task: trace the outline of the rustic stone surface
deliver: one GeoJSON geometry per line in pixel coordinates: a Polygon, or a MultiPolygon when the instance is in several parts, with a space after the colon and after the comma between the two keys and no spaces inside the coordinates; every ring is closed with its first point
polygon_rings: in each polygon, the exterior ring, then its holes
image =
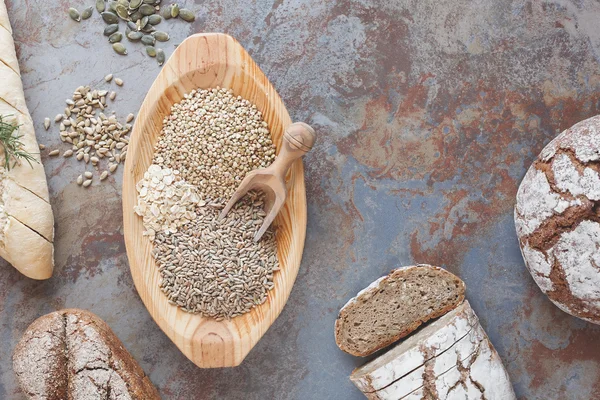
{"type": "MultiPolygon", "coordinates": [[[[509,1],[505,0],[409,1],[357,0],[267,0],[255,1],[184,1],[186,8],[201,11],[195,23],[164,21],[173,39],[163,46],[168,56],[187,34],[200,31],[220,31],[232,34],[246,47],[280,93],[294,119],[312,124],[322,138],[306,158],[309,221],[303,263],[285,310],[238,369],[200,370],[187,360],[156,326],[136,294],[129,272],[122,235],[120,171],[101,185],[83,190],[74,183],[81,170],[75,159],[44,157],[56,220],[56,275],[48,282],[32,282],[0,261],[0,360],[9,360],[20,335],[38,316],[67,306],[89,309],[107,322],[167,399],[259,399],[364,398],[347,377],[362,361],[340,351],[335,344],[332,327],[340,307],[364,286],[398,266],[423,262],[446,267],[466,281],[467,296],[509,371],[518,398],[587,400],[600,397],[600,354],[600,328],[560,312],[539,290],[524,265],[515,234],[512,213],[517,188],[528,167],[551,138],[577,122],[600,113],[600,6],[596,0],[509,1]]],[[[42,120],[58,114],[77,85],[92,84],[115,90],[118,115],[136,113],[159,68],[140,48],[123,57],[114,53],[102,35],[103,23],[95,16],[78,24],[68,19],[67,8],[93,5],[93,1],[8,0],[27,100],[42,145],[59,145],[55,125],[45,132],[42,120]],[[102,80],[109,72],[125,81],[123,88],[102,80]]],[[[0,398],[22,400],[10,364],[0,361],[0,398]]]]}

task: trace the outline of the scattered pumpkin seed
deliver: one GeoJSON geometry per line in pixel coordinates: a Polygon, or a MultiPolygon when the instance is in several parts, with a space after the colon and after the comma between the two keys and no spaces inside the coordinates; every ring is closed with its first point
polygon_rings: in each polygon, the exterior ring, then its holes
{"type": "Polygon", "coordinates": [[[110,43],[116,43],[121,41],[123,37],[123,34],[120,32],[115,32],[108,39],[110,43]]]}
{"type": "Polygon", "coordinates": [[[90,18],[92,16],[94,8],[91,6],[87,8],[81,13],[81,19],[86,20],[90,18]]]}
{"type": "Polygon", "coordinates": [[[118,78],[115,78],[115,83],[119,86],[123,86],[123,82],[124,83],[122,79],[118,78]]]}
{"type": "Polygon", "coordinates": [[[120,19],[127,21],[129,18],[129,16],[127,8],[123,5],[121,4],[117,4],[116,9],[117,14],[120,19]]]}
{"type": "Polygon", "coordinates": [[[111,12],[115,14],[116,14],[116,7],[118,4],[118,2],[116,1],[110,1],[108,4],[108,9],[107,11],[111,12]]]}
{"type": "Polygon", "coordinates": [[[104,34],[105,36],[109,36],[113,34],[118,31],[119,27],[119,25],[117,24],[110,24],[109,26],[108,24],[104,30],[104,34]]]}
{"type": "Polygon", "coordinates": [[[96,10],[100,13],[104,12],[106,7],[105,0],[96,0],[96,10]]]}
{"type": "Polygon", "coordinates": [[[162,22],[162,18],[160,15],[156,14],[148,16],[148,23],[152,25],[157,25],[162,22]]]}
{"type": "Polygon", "coordinates": [[[114,43],[112,46],[114,51],[118,54],[123,55],[127,55],[127,50],[124,45],[118,42],[119,43],[114,43]]]}
{"type": "Polygon", "coordinates": [[[131,0],[129,3],[129,9],[134,10],[135,10],[140,7],[141,3],[142,5],[142,0],[131,0]]]}
{"type": "Polygon", "coordinates": [[[151,33],[155,31],[156,29],[153,25],[147,24],[143,29],[142,27],[142,32],[147,33],[151,33]]]}
{"type": "Polygon", "coordinates": [[[143,16],[139,10],[130,15],[130,18],[131,20],[136,22],[140,20],[143,16]]]}
{"type": "Polygon", "coordinates": [[[171,17],[175,18],[178,17],[180,10],[179,5],[177,4],[172,4],[171,7],[171,17]]]}
{"type": "Polygon", "coordinates": [[[169,34],[165,32],[161,31],[156,31],[152,33],[152,35],[157,41],[161,42],[165,42],[169,40],[170,38],[169,34]]]}
{"type": "Polygon", "coordinates": [[[144,16],[139,22],[139,29],[143,29],[148,23],[149,19],[149,16],[144,16]]]}
{"type": "Polygon", "coordinates": [[[117,24],[119,20],[116,14],[106,11],[102,13],[101,14],[101,15],[104,21],[108,24],[117,24]]]}
{"type": "Polygon", "coordinates": [[[157,49],[156,52],[156,58],[159,65],[161,66],[164,64],[165,60],[165,54],[163,49],[157,49]]]}
{"type": "Polygon", "coordinates": [[[128,33],[127,34],[127,38],[131,41],[138,41],[145,35],[141,32],[137,31],[132,31],[128,33]]]}
{"type": "Polygon", "coordinates": [[[169,6],[162,7],[160,13],[160,14],[163,18],[167,20],[172,18],[171,11],[171,5],[167,5],[169,6]]]}
{"type": "Polygon", "coordinates": [[[153,0],[143,0],[144,5],[145,4],[149,4],[151,5],[160,3],[159,1],[153,0]]]}
{"type": "Polygon", "coordinates": [[[191,11],[187,9],[184,8],[179,11],[179,17],[185,21],[187,22],[191,22],[195,21],[195,14],[191,11]]]}
{"type": "Polygon", "coordinates": [[[155,47],[151,46],[146,46],[146,50],[147,54],[151,57],[156,57],[156,51],[155,47]]]}
{"type": "Polygon", "coordinates": [[[106,75],[104,79],[105,79],[106,82],[110,82],[113,78],[113,74],[110,74],[106,75]]]}
{"type": "Polygon", "coordinates": [[[71,19],[72,19],[77,22],[79,22],[81,21],[81,17],[79,12],[74,8],[69,8],[68,12],[71,19]]]}
{"type": "Polygon", "coordinates": [[[139,8],[139,12],[144,16],[148,16],[154,14],[155,12],[155,8],[152,6],[148,4],[142,4],[139,8]]]}
{"type": "Polygon", "coordinates": [[[144,35],[141,39],[141,41],[144,45],[149,46],[154,46],[156,39],[151,35],[144,35]]]}
{"type": "Polygon", "coordinates": [[[132,21],[128,21],[127,23],[127,27],[132,31],[138,30],[137,29],[137,24],[132,21]]]}

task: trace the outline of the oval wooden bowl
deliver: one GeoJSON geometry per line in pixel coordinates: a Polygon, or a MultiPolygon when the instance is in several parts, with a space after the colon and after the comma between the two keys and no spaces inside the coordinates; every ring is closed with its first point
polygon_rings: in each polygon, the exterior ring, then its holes
{"type": "Polygon", "coordinates": [[[187,313],[170,304],[159,288],[160,276],[151,253],[152,245],[147,238],[142,236],[143,228],[142,219],[133,213],[133,208],[137,201],[136,185],[152,162],[154,147],[160,135],[163,118],[170,113],[171,106],[182,99],[183,95],[197,88],[226,87],[257,105],[269,127],[273,140],[279,151],[284,128],[292,123],[283,102],[266,77],[249,55],[236,40],[225,34],[212,33],[193,35],[181,43],[164,66],[149,91],[141,107],[132,132],[126,161],[123,182],[124,235],[131,271],[136,288],[143,302],[158,325],[187,357],[201,368],[238,366],[279,315],[289,296],[300,266],[306,231],[306,202],[303,167],[300,158],[292,165],[289,175],[289,191],[287,201],[275,221],[277,228],[277,249],[281,270],[274,274],[274,289],[269,292],[267,301],[246,314],[227,321],[217,322],[213,319],[187,313]]]}

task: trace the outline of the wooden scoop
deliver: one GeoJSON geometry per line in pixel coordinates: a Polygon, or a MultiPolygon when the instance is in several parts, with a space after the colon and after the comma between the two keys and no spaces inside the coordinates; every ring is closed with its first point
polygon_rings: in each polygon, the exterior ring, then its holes
{"type": "Polygon", "coordinates": [[[263,191],[266,195],[265,206],[266,216],[261,227],[254,237],[254,241],[259,241],[273,221],[285,202],[287,193],[285,179],[287,172],[294,161],[310,151],[316,139],[315,131],[307,123],[297,122],[289,125],[284,134],[281,149],[276,159],[269,167],[252,171],[245,177],[221,213],[220,218],[224,218],[230,210],[248,191],[256,189],[263,191]]]}

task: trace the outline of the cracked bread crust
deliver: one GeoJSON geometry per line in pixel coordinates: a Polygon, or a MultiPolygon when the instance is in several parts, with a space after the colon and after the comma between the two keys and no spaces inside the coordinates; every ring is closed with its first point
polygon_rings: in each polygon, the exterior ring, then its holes
{"type": "Polygon", "coordinates": [[[141,368],[106,324],[94,314],[81,310],[67,309],[48,314],[37,319],[26,331],[17,345],[13,357],[13,367],[20,385],[29,399],[42,400],[79,400],[97,398],[116,400],[138,399],[149,400],[160,399],[159,394],[141,368]]]}
{"type": "Polygon", "coordinates": [[[572,315],[600,325],[600,115],[583,121],[564,131],[546,146],[527,172],[518,190],[514,216],[516,228],[524,261],[538,286],[560,309],[572,315]]]}
{"type": "Polygon", "coordinates": [[[356,356],[367,356],[387,346],[408,335],[425,322],[438,317],[453,309],[464,300],[465,285],[459,278],[449,272],[437,267],[421,264],[421,265],[399,268],[374,282],[347,303],[340,311],[335,324],[335,339],[339,349],[356,356]]]}

